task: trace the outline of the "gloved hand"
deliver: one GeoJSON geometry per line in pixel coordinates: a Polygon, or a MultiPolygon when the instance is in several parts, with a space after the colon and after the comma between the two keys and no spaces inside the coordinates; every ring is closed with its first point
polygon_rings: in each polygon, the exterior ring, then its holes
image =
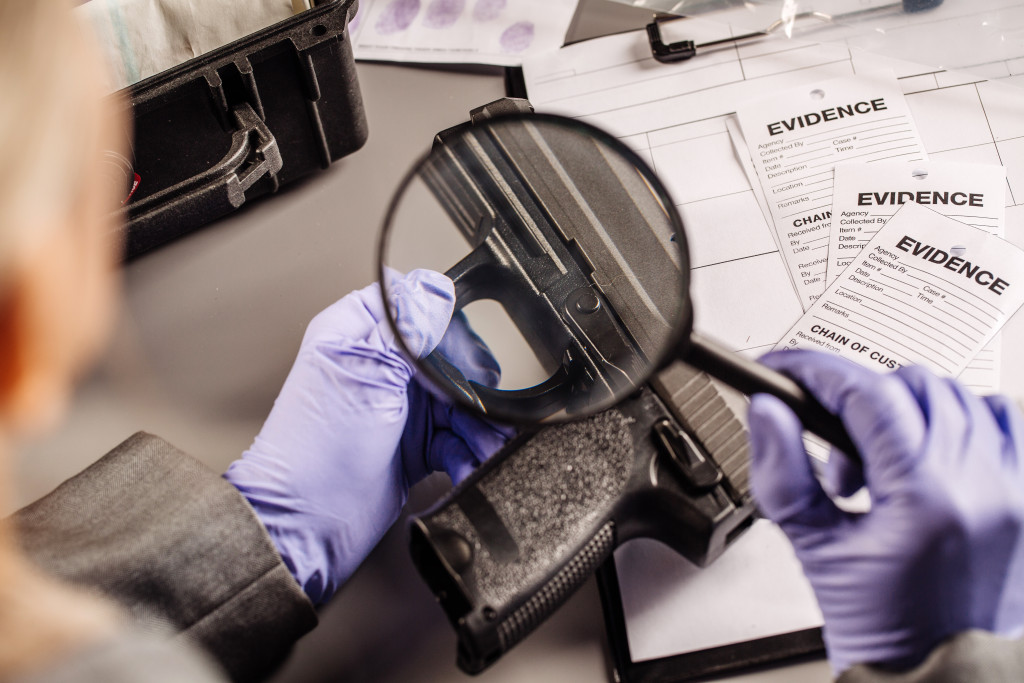
{"type": "MultiPolygon", "coordinates": [[[[269,532],[287,566],[315,605],[325,602],[354,571],[397,518],[411,486],[431,472],[444,470],[457,482],[501,446],[512,432],[469,414],[424,390],[414,379],[414,367],[399,349],[387,319],[378,284],[349,294],[317,315],[308,327],[295,362],[267,420],[249,450],[229,467],[224,476],[246,497],[269,532]]],[[[449,278],[431,271],[414,270],[403,278],[395,274],[388,288],[389,301],[409,351],[423,357],[439,345],[450,358],[471,359],[473,379],[495,387],[499,376],[497,363],[459,314],[453,318],[454,288],[449,278]]]]}
{"type": "MultiPolygon", "coordinates": [[[[871,511],[859,514],[840,511],[816,480],[803,445],[799,420],[780,400],[768,395],[754,395],[750,405],[751,481],[755,498],[765,516],[779,524],[792,543],[825,617],[824,635],[830,662],[836,676],[858,662],[900,670],[916,666],[939,642],[967,629],[982,629],[1009,637],[1018,637],[1024,624],[1024,462],[1024,422],[1016,408],[1004,397],[977,398],[952,380],[939,378],[919,367],[907,367],[882,376],[835,355],[810,351],[788,351],[765,356],[764,363],[796,379],[843,421],[864,462],[858,482],[850,474],[859,470],[834,462],[843,472],[826,478],[845,482],[846,492],[863,483],[871,494],[871,511]]],[[[833,449],[830,461],[845,457],[833,449]]]]}

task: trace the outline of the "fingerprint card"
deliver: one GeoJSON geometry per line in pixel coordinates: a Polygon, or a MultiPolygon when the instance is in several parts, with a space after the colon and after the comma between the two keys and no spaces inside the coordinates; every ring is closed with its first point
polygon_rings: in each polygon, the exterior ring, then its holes
{"type": "Polygon", "coordinates": [[[349,26],[355,59],[431,63],[467,63],[518,66],[526,55],[560,48],[577,4],[574,0],[360,0],[357,14],[349,26]]]}

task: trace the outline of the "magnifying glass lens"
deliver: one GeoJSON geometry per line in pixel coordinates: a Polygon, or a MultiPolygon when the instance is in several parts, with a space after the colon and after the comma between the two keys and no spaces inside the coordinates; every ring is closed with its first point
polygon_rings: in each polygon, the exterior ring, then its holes
{"type": "MultiPolygon", "coordinates": [[[[591,413],[614,404],[648,377],[685,331],[689,320],[688,265],[683,231],[673,203],[646,163],[623,143],[594,128],[567,118],[526,114],[468,125],[441,135],[431,152],[408,174],[391,206],[381,242],[381,281],[386,294],[395,275],[423,268],[443,273],[454,282],[456,312],[440,345],[415,359],[426,380],[437,389],[493,417],[516,422],[554,421],[591,413]]],[[[392,323],[406,351],[415,346],[392,323]]]]}

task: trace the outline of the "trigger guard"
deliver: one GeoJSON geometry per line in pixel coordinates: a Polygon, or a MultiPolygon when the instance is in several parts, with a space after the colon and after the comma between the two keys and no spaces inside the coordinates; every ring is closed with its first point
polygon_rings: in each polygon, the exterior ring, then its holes
{"type": "Polygon", "coordinates": [[[560,367],[553,375],[541,383],[531,387],[515,390],[502,390],[489,387],[469,381],[475,390],[479,400],[485,408],[485,412],[514,416],[521,420],[531,422],[538,422],[565,408],[568,404],[572,392],[568,373],[565,367],[560,367]]]}
{"type": "Polygon", "coordinates": [[[540,421],[566,407],[571,393],[569,374],[565,367],[560,367],[551,377],[532,387],[514,390],[502,390],[489,387],[468,379],[461,371],[441,354],[435,351],[425,357],[425,362],[431,369],[435,379],[443,383],[443,389],[463,403],[484,414],[495,414],[503,416],[514,416],[518,419],[533,422],[540,421]]]}

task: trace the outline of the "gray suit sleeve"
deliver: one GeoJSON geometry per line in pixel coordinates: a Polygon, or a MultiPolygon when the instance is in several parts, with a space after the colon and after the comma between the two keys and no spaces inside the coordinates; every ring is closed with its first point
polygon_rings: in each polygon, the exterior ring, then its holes
{"type": "Polygon", "coordinates": [[[837,683],[1019,683],[1024,680],[1024,640],[1008,640],[985,631],[969,630],[959,634],[935,648],[924,662],[914,669],[904,672],[889,672],[867,665],[856,665],[842,674],[837,683]]]}
{"type": "Polygon", "coordinates": [[[122,605],[140,624],[172,629],[210,652],[236,681],[258,680],[270,674],[287,655],[295,641],[318,622],[314,608],[288,570],[255,513],[234,487],[191,457],[151,434],[137,433],[80,474],[14,516],[26,553],[43,569],[73,584],[95,589],[122,605]]]}

